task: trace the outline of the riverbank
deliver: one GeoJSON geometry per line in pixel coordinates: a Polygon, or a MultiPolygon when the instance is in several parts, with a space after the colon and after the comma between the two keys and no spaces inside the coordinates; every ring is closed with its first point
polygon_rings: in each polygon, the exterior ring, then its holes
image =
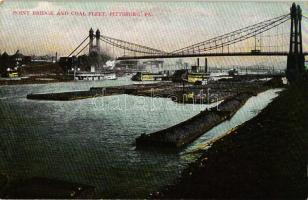
{"type": "Polygon", "coordinates": [[[152,198],[226,198],[307,198],[307,154],[306,150],[308,138],[307,135],[308,126],[307,122],[308,116],[308,92],[308,83],[303,84],[297,87],[290,87],[284,91],[258,115],[231,132],[227,135],[214,143],[197,161],[193,163],[183,172],[181,177],[174,185],[165,187],[161,192],[156,192],[151,195],[152,198]]]}

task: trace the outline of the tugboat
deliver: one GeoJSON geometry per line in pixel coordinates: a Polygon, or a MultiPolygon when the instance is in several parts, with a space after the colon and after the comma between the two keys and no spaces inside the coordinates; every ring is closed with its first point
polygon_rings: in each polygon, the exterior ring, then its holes
{"type": "Polygon", "coordinates": [[[130,78],[132,79],[130,80],[135,81],[142,81],[142,72],[138,72],[130,78]]]}
{"type": "Polygon", "coordinates": [[[228,71],[229,76],[233,76],[238,75],[238,71],[234,68],[228,71]]]}
{"type": "Polygon", "coordinates": [[[163,79],[168,78],[167,74],[159,73],[142,72],[137,72],[136,74],[132,76],[131,80],[134,81],[152,81],[165,80],[163,79]]]}

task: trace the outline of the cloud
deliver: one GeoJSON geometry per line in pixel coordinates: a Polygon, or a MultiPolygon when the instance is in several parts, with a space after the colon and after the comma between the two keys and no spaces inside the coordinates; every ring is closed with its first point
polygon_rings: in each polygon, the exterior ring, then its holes
{"type": "MultiPolygon", "coordinates": [[[[101,29],[101,34],[131,42],[137,43],[159,49],[169,51],[190,45],[255,23],[281,15],[289,12],[289,8],[292,3],[286,2],[179,2],[125,2],[75,1],[62,2],[48,1],[7,1],[0,6],[0,24],[1,28],[0,35],[0,50],[12,53],[19,49],[26,54],[53,54],[57,51],[59,55],[64,56],[69,54],[87,35],[90,27],[101,29]],[[12,10],[62,11],[83,11],[87,12],[92,11],[108,12],[115,11],[145,11],[149,12],[154,16],[148,17],[91,17],[69,16],[18,16],[12,15],[12,10]]],[[[303,32],[304,41],[308,41],[307,22],[303,22],[305,25],[303,32]]],[[[300,3],[304,14],[308,15],[308,4],[304,2],[300,3]]]]}

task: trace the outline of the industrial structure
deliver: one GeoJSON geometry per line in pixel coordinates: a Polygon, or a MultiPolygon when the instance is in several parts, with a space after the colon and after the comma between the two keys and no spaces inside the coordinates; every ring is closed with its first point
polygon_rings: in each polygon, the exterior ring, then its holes
{"type": "Polygon", "coordinates": [[[302,15],[302,11],[299,5],[296,5],[294,2],[290,10],[291,20],[290,42],[289,53],[287,59],[287,67],[286,74],[289,81],[294,82],[294,81],[302,79],[304,74],[305,68],[305,55],[303,54],[302,33],[301,25],[302,15]]]}
{"type": "MultiPolygon", "coordinates": [[[[182,48],[169,52],[117,39],[100,34],[99,30],[97,30],[95,35],[96,41],[96,46],[93,45],[94,34],[92,29],[90,29],[89,35],[80,43],[76,49],[70,53],[68,57],[73,55],[78,56],[89,44],[89,53],[96,52],[100,52],[99,41],[105,42],[105,44],[123,51],[123,56],[117,57],[117,60],[130,60],[145,59],[168,58],[199,57],[222,56],[287,56],[287,68],[286,72],[288,80],[292,82],[299,79],[303,76],[305,69],[305,55],[308,55],[308,52],[303,52],[301,23],[302,17],[308,19],[308,17],[302,15],[302,12],[300,6],[293,3],[291,7],[290,13],[285,14],[277,17],[254,24],[201,42],[182,48]],[[249,39],[254,39],[256,42],[256,37],[262,38],[262,34],[276,29],[291,20],[290,43],[289,50],[278,50],[279,43],[277,47],[269,45],[267,52],[262,49],[266,44],[260,44],[258,50],[255,43],[254,48],[248,51],[241,51],[233,46],[249,39]],[[89,37],[90,41],[79,51],[77,51],[86,41],[89,37]],[[271,47],[275,47],[274,51],[271,47]],[[133,55],[129,55],[130,52],[133,55]]],[[[273,37],[277,36],[280,34],[273,34],[273,37]]]]}

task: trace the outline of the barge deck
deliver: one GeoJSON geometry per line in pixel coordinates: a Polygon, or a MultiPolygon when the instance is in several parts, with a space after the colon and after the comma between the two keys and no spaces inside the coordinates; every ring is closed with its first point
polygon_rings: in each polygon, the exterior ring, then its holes
{"type": "Polygon", "coordinates": [[[202,111],[195,116],[189,119],[174,126],[149,134],[143,134],[136,139],[136,148],[145,147],[151,147],[155,146],[166,147],[171,147],[176,148],[181,147],[191,142],[218,124],[226,120],[231,118],[237,111],[251,96],[255,95],[255,93],[249,92],[240,93],[230,98],[228,98],[217,106],[217,107],[202,111]]]}

